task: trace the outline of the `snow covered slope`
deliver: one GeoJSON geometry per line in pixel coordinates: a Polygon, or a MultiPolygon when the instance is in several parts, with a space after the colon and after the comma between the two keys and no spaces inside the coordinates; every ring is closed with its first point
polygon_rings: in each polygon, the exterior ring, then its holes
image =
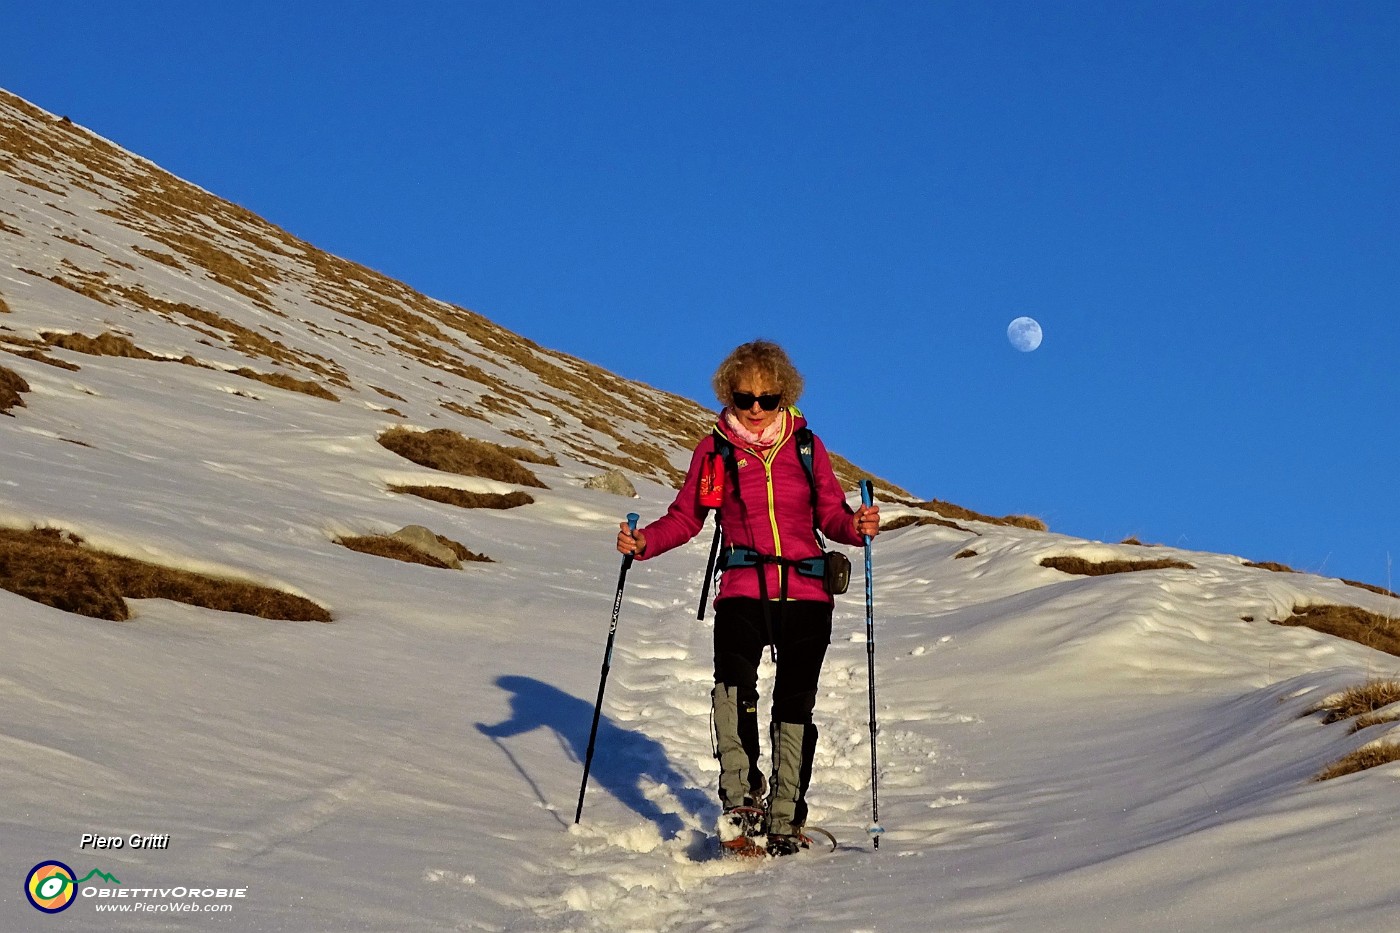
{"type": "Polygon", "coordinates": [[[818,709],[819,748],[811,817],[841,838],[838,852],[767,863],[721,861],[708,837],[716,815],[708,724],[709,630],[693,613],[707,541],[630,570],[583,824],[571,825],[618,567],[612,534],[623,512],[656,516],[708,415],[702,407],[598,370],[322,252],[28,104],[0,94],[0,360],[31,387],[0,425],[0,527],[59,527],[111,552],[288,589],[331,609],[332,624],[275,621],[142,599],[124,624],[77,617],[0,590],[0,930],[497,930],[1376,930],[1392,928],[1400,884],[1386,868],[1400,841],[1392,766],[1315,784],[1320,768],[1391,729],[1382,724],[1358,733],[1308,712],[1336,691],[1397,669],[1396,658],[1304,629],[1270,625],[1300,605],[1337,602],[1396,614],[1397,601],[1323,578],[1255,569],[1230,556],[1105,544],[978,522],[891,530],[875,546],[882,822],[889,832],[876,853],[864,835],[871,795],[864,607],[859,583],[840,601],[818,709]],[[388,491],[400,483],[508,493],[514,485],[420,468],[375,443],[387,427],[450,428],[552,457],[531,505],[507,510],[462,509],[388,491]],[[494,558],[453,571],[377,558],[336,545],[339,536],[388,532],[418,523],[494,558]],[[47,859],[109,874],[58,918],[37,913],[21,891],[29,870],[47,859]],[[1073,577],[1040,563],[1064,554],[1099,560],[1172,557],[1192,567],[1073,577]],[[619,466],[634,479],[637,500],[584,488],[585,479],[619,466]],[[84,848],[81,836],[169,836],[166,848],[84,848]],[[177,889],[243,889],[244,897],[178,898],[177,889]],[[92,355],[75,334],[136,355],[92,355]],[[171,906],[227,906],[228,912],[173,913],[171,906]]]}

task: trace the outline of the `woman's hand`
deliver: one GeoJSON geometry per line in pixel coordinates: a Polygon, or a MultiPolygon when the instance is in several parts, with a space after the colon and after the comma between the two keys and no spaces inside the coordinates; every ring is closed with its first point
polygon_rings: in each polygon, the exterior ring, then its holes
{"type": "Polygon", "coordinates": [[[646,548],[646,537],[640,530],[632,531],[626,522],[621,522],[619,526],[619,533],[617,537],[617,550],[624,555],[639,556],[646,548]]]}
{"type": "Polygon", "coordinates": [[[879,504],[866,505],[862,504],[855,513],[853,523],[857,535],[874,537],[880,532],[879,509],[879,504]]]}

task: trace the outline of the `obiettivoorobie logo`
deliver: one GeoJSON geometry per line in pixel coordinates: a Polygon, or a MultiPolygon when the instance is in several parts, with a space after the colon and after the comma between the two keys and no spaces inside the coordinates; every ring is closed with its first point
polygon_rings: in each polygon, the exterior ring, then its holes
{"type": "Polygon", "coordinates": [[[51,914],[58,913],[70,907],[77,895],[77,887],[95,877],[99,877],[108,882],[120,885],[120,880],[95,868],[82,879],[76,879],[76,873],[64,863],[54,860],[40,862],[28,874],[25,884],[25,892],[29,903],[39,911],[51,914]]]}

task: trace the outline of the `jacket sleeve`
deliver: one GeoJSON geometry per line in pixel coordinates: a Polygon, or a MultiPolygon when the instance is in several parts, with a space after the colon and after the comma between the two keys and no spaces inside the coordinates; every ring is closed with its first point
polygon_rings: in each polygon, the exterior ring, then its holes
{"type": "Polygon", "coordinates": [[[691,540],[701,530],[707,510],[700,507],[698,490],[701,468],[705,458],[714,448],[713,436],[707,436],[696,448],[684,481],[675,499],[661,517],[641,529],[646,539],[646,549],[636,559],[645,560],[658,556],[691,540]]]}
{"type": "Polygon", "coordinates": [[[835,475],[828,452],[820,438],[814,436],[814,454],[813,461],[814,475],[817,485],[817,522],[826,538],[851,546],[862,546],[865,538],[855,532],[853,521],[854,512],[846,501],[846,494],[835,475]]]}

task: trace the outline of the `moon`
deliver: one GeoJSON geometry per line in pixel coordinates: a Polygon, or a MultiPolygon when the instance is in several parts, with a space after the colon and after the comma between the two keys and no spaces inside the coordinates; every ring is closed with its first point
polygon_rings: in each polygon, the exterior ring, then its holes
{"type": "Polygon", "coordinates": [[[1010,323],[1007,329],[1007,336],[1009,341],[1014,348],[1022,352],[1030,352],[1036,350],[1042,342],[1043,334],[1041,327],[1035,319],[1025,316],[1017,318],[1010,323]]]}

